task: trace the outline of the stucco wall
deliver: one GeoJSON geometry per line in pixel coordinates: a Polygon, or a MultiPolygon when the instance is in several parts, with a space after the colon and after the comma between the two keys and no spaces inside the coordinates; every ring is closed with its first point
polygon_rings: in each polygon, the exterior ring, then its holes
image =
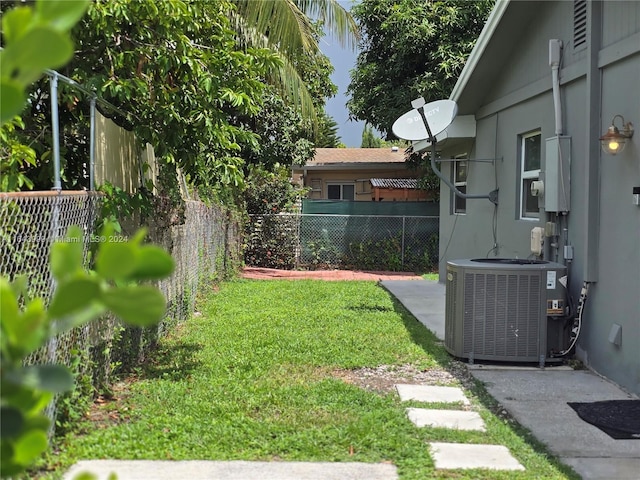
{"type": "MultiPolygon", "coordinates": [[[[580,344],[586,361],[601,373],[636,392],[640,391],[640,207],[632,204],[632,188],[640,186],[640,136],[636,135],[622,153],[615,156],[601,154],[600,199],[600,225],[598,241],[598,281],[593,286],[585,320],[589,326],[580,344]],[[621,326],[621,343],[618,347],[608,340],[614,323],[621,326]]],[[[637,89],[640,84],[640,54],[606,67],[603,72],[602,95],[603,132],[615,114],[620,114],[637,124],[640,123],[640,98],[637,89]],[[637,93],[628,96],[620,93],[633,91],[637,93]]]]}
{"type": "MultiPolygon", "coordinates": [[[[605,132],[615,114],[640,126],[640,2],[604,2],[602,19],[592,29],[602,29],[603,48],[593,53],[594,65],[590,71],[588,51],[572,51],[572,2],[541,2],[537,15],[518,39],[503,40],[517,42],[511,58],[496,60],[496,81],[476,113],[477,135],[474,144],[442,152],[445,157],[467,152],[470,159],[496,158],[493,164],[469,162],[467,193],[485,193],[499,187],[499,203],[496,208],[487,200],[467,200],[467,215],[451,215],[448,186],[441,185],[440,275],[443,282],[447,259],[491,256],[530,257],[530,231],[550,220],[559,227],[558,250],[547,248],[545,259],[562,262],[565,238],[575,254],[570,269],[570,291],[576,302],[585,277],[591,281],[577,353],[590,367],[631,391],[640,393],[640,208],[632,203],[632,188],[640,186],[640,135],[636,134],[623,153],[613,156],[601,153],[597,138],[605,132]],[[561,81],[562,133],[570,137],[570,210],[566,216],[541,211],[539,220],[518,220],[519,175],[518,154],[518,135],[540,128],[543,140],[555,136],[555,125],[551,73],[548,63],[548,43],[551,38],[560,38],[565,46],[561,81]],[[622,327],[622,342],[618,347],[608,340],[614,323],[622,327]]],[[[450,177],[450,164],[442,164],[443,173],[450,177]]],[[[544,172],[547,160],[543,148],[541,161],[544,172]]]]}

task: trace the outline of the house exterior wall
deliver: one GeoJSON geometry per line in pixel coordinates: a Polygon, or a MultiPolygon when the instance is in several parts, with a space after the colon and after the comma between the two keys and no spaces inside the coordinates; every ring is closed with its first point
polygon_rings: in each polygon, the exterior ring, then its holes
{"type": "MultiPolygon", "coordinates": [[[[447,259],[481,257],[530,257],[530,230],[553,222],[559,237],[545,240],[544,259],[570,264],[570,292],[576,303],[584,280],[590,282],[576,354],[590,367],[632,392],[640,393],[640,207],[632,204],[632,189],[640,185],[640,134],[636,134],[623,152],[615,156],[601,153],[598,140],[617,113],[640,128],[640,2],[588,2],[589,47],[572,50],[573,27],[572,2],[539,2],[535,15],[518,39],[506,38],[502,41],[518,42],[510,58],[495,60],[496,80],[476,112],[477,136],[472,144],[447,150],[443,145],[443,158],[452,158],[462,153],[469,153],[467,193],[487,193],[495,188],[499,188],[499,204],[495,206],[487,200],[467,200],[465,215],[455,215],[451,213],[448,187],[442,183],[440,198],[440,279],[444,281],[447,259]],[[570,138],[570,209],[566,215],[545,211],[542,204],[538,220],[519,220],[519,135],[539,129],[542,137],[541,170],[546,170],[545,139],[556,136],[551,74],[548,59],[549,39],[562,39],[564,47],[561,75],[562,134],[570,138]],[[621,328],[621,342],[618,346],[608,340],[615,323],[621,328]],[[562,254],[565,243],[573,248],[573,261],[567,262],[562,254]],[[494,157],[493,164],[472,161],[494,157]]],[[[451,165],[442,163],[443,174],[451,176],[451,165]]],[[[520,2],[511,2],[514,9],[520,2]]]]}
{"type": "MultiPolygon", "coordinates": [[[[640,186],[640,135],[636,132],[632,143],[620,154],[613,156],[602,154],[601,159],[598,252],[598,281],[593,286],[592,301],[587,319],[589,326],[581,343],[581,353],[589,365],[613,380],[635,392],[640,394],[640,207],[632,203],[632,188],[640,186]],[[621,327],[621,346],[616,346],[607,340],[615,323],[621,327]]],[[[640,127],[640,52],[635,55],[606,66],[602,71],[602,131],[605,131],[614,115],[620,114],[640,127]]],[[[636,15],[636,28],[640,24],[636,15]]]]}
{"type": "Polygon", "coordinates": [[[371,201],[373,192],[370,182],[370,178],[415,178],[415,173],[410,173],[405,167],[403,163],[398,165],[383,169],[370,169],[364,170],[355,168],[352,170],[343,169],[339,170],[312,170],[308,171],[304,179],[304,186],[311,187],[314,185],[314,180],[319,182],[321,191],[311,191],[309,195],[311,199],[328,199],[327,185],[333,183],[351,183],[355,185],[355,201],[371,201]]]}

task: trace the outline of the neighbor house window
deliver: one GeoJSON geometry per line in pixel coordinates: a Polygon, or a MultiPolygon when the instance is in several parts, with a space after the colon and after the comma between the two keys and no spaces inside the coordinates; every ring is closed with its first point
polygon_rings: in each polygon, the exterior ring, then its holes
{"type": "MultiPolygon", "coordinates": [[[[452,162],[452,176],[451,180],[459,191],[463,193],[467,193],[467,174],[468,170],[467,155],[459,155],[455,157],[456,161],[452,162]]],[[[452,191],[451,194],[451,212],[454,214],[466,214],[466,199],[458,196],[452,191]]]]}
{"type": "Polygon", "coordinates": [[[539,218],[538,198],[531,194],[531,186],[532,182],[539,180],[541,160],[541,132],[537,131],[521,136],[520,158],[521,172],[520,218],[539,218]]]}
{"type": "Polygon", "coordinates": [[[353,183],[343,184],[333,183],[327,185],[327,193],[328,199],[337,200],[354,200],[355,196],[355,186],[353,183]]]}

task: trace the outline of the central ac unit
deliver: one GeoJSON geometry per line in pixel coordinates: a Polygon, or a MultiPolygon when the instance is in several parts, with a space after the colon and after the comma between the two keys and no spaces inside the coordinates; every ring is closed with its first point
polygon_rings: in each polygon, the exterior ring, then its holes
{"type": "Polygon", "coordinates": [[[476,360],[489,360],[513,362],[538,362],[542,368],[546,361],[558,360],[552,355],[562,350],[567,340],[565,336],[566,302],[566,286],[560,280],[566,276],[566,267],[557,263],[537,260],[507,259],[494,258],[453,260],[447,262],[445,328],[445,348],[454,356],[468,359],[472,363],[476,360]]]}

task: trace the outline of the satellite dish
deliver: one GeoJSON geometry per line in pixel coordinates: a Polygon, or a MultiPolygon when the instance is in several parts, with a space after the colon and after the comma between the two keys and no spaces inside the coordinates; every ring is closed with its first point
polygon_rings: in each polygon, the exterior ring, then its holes
{"type": "MultiPolygon", "coordinates": [[[[427,104],[422,107],[429,126],[434,137],[446,129],[451,124],[457,113],[457,104],[451,100],[439,100],[427,104]]],[[[397,119],[392,126],[392,131],[398,138],[411,141],[425,140],[429,138],[426,128],[420,114],[417,109],[412,109],[397,119]]]]}

